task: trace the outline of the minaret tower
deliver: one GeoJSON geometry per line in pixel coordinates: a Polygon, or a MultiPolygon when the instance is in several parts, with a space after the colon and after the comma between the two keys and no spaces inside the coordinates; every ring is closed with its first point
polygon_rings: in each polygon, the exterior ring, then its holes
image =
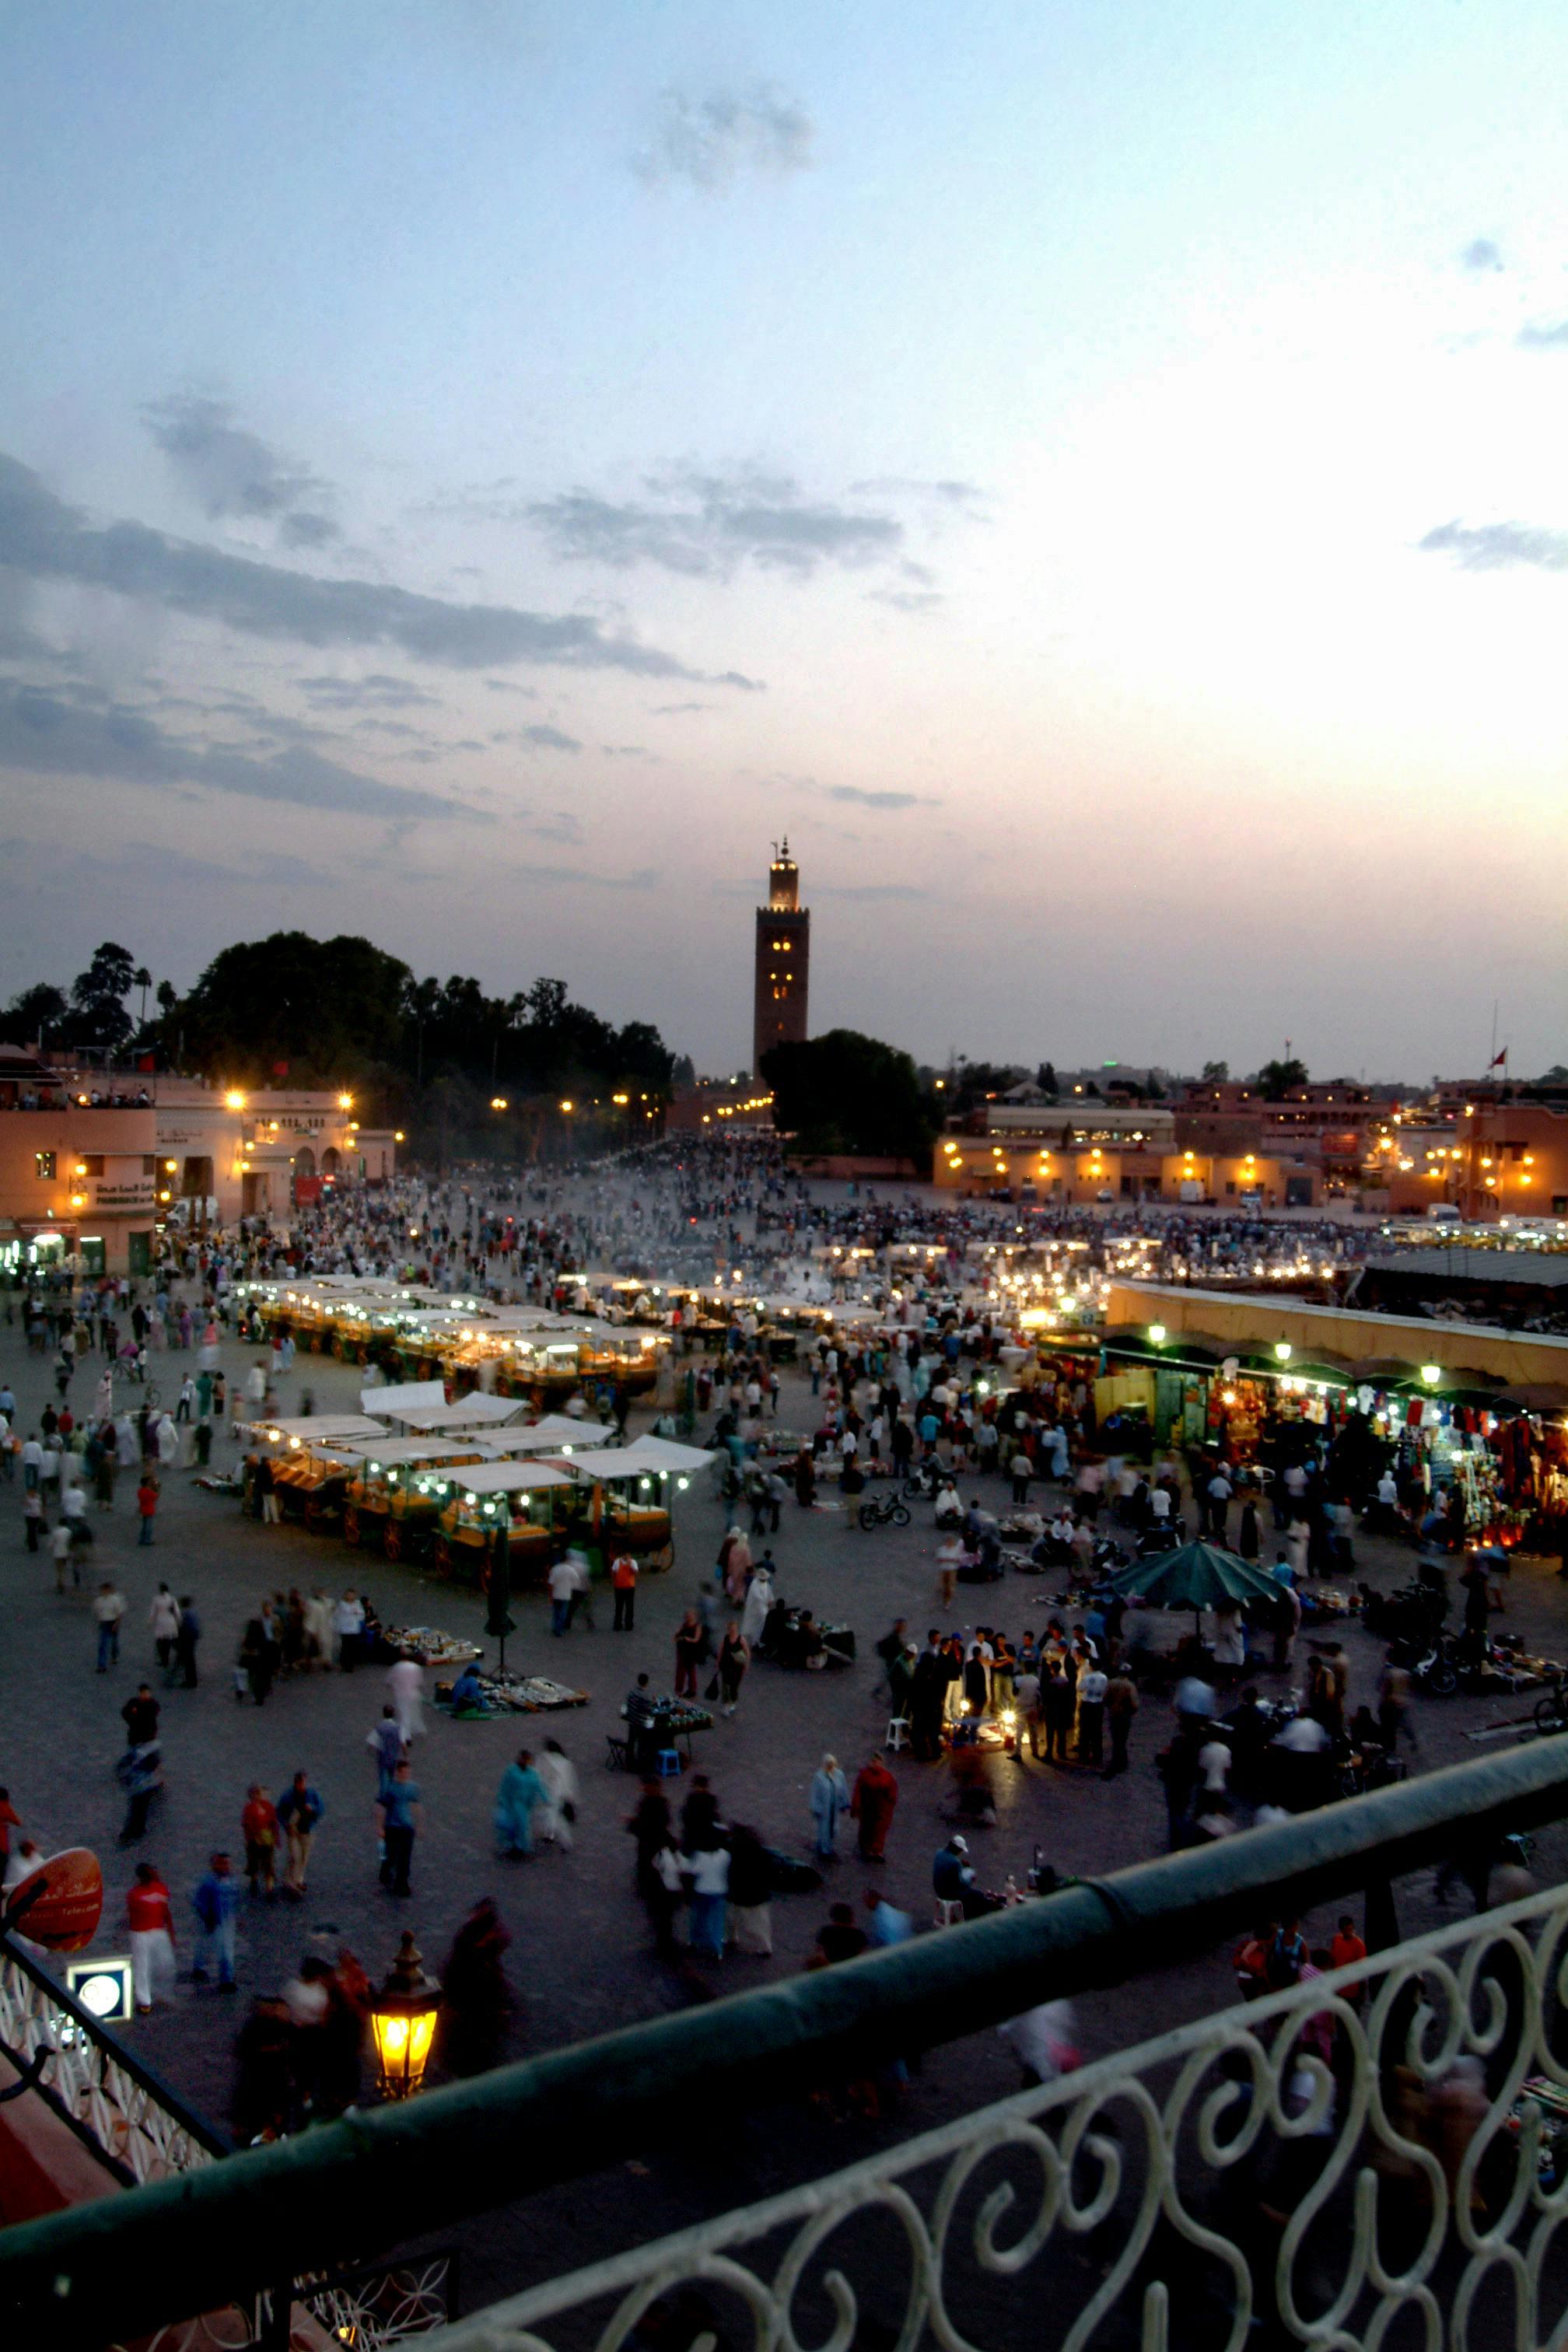
{"type": "Polygon", "coordinates": [[[753,1074],[760,1076],[763,1054],[777,1044],[805,1042],[808,1034],[808,986],[810,914],[799,904],[799,871],[785,840],[774,844],[769,872],[768,904],[756,912],[753,1041],[753,1074]]]}

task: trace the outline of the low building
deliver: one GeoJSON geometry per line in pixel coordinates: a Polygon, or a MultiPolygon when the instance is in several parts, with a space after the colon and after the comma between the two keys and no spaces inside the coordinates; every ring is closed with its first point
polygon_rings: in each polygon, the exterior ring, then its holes
{"type": "Polygon", "coordinates": [[[163,1076],[156,1082],[156,1141],[161,1203],[200,1203],[221,1224],[260,1213],[279,1218],[317,1197],[323,1185],[384,1181],[395,1172],[397,1136],[391,1130],[362,1127],[352,1093],[300,1089],[220,1089],[198,1079],[163,1076]]]}
{"type": "Polygon", "coordinates": [[[66,1068],[14,1047],[0,1047],[0,1265],[14,1272],[78,1259],[83,1271],[138,1274],[150,1270],[157,1215],[156,1113],[148,1090],[152,1080],[66,1068]]]}
{"type": "Polygon", "coordinates": [[[1166,1106],[1113,1104],[1077,1099],[1054,1105],[991,1101],[950,1122],[937,1149],[933,1180],[940,1188],[1062,1205],[1124,1202],[1254,1203],[1263,1206],[1312,1206],[1321,1198],[1321,1164],[1304,1146],[1268,1150],[1253,1140],[1255,1126],[1245,1118],[1193,1124],[1194,1141],[1183,1129],[1182,1114],[1166,1106]]]}
{"type": "Polygon", "coordinates": [[[1374,1141],[1374,1164],[1387,1193],[1389,1212],[1395,1216],[1447,1209],[1467,1221],[1568,1216],[1568,1088],[1478,1085],[1462,1091],[1445,1087],[1434,1107],[1384,1121],[1374,1141]]]}
{"type": "Polygon", "coordinates": [[[764,1085],[748,1077],[731,1081],[700,1078],[693,1086],[678,1089],[667,1107],[664,1124],[667,1132],[695,1132],[738,1129],[772,1131],[773,1094],[764,1085]]]}

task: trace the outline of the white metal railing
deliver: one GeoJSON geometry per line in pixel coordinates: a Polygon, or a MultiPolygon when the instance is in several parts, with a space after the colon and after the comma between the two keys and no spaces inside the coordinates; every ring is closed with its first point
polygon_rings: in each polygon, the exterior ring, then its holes
{"type": "Polygon", "coordinates": [[[106,2157],[140,2185],[208,2164],[224,2152],[220,2140],[130,2056],[114,2038],[13,1948],[0,1946],[0,2048],[106,2157]]]}
{"type": "Polygon", "coordinates": [[[1568,2345],[1568,2147],[1557,2139],[1554,2101],[1568,2105],[1568,1892],[1559,1888],[1476,1916],[1317,1979],[1223,2011],[907,2141],[854,2167],[511,2297],[429,2336],[427,2352],[556,2352],[557,2346],[754,2344],[760,2352],[849,2352],[858,2339],[910,2352],[928,2338],[945,2352],[1140,2346],[1142,2352],[1238,2352],[1248,2343],[1373,2352],[1393,2341],[1462,2352],[1568,2345]]]}

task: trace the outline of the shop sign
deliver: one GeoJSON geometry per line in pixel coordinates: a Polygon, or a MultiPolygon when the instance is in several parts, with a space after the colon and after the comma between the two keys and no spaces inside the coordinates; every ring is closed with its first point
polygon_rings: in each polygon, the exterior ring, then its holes
{"type": "Polygon", "coordinates": [[[118,1182],[100,1182],[94,1189],[95,1206],[100,1212],[151,1210],[154,1204],[154,1179],[140,1177],[118,1182]]]}

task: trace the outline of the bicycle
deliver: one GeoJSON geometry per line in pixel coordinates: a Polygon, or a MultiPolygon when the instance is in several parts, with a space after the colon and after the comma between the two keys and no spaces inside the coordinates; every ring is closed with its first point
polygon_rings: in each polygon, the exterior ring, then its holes
{"type": "Polygon", "coordinates": [[[891,1525],[906,1528],[911,1522],[911,1516],[907,1504],[895,1495],[889,1494],[884,1500],[862,1502],[858,1510],[858,1523],[862,1529],[869,1531],[880,1526],[891,1525]]]}
{"type": "Polygon", "coordinates": [[[1559,1673],[1554,1678],[1551,1688],[1539,1698],[1533,1710],[1534,1727],[1539,1734],[1545,1736],[1568,1730],[1568,1673],[1559,1673]]]}

